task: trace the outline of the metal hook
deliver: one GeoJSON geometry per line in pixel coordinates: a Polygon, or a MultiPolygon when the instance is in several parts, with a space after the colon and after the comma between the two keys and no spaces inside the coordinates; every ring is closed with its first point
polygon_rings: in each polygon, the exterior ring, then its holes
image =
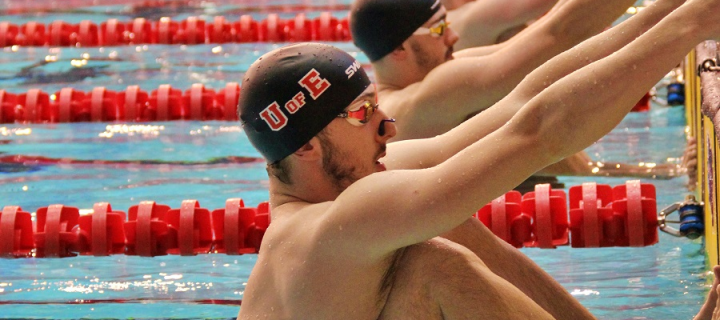
{"type": "Polygon", "coordinates": [[[717,63],[715,59],[705,59],[698,67],[698,73],[707,72],[719,72],[720,68],[717,64],[717,63]]]}
{"type": "Polygon", "coordinates": [[[700,220],[693,220],[692,216],[696,213],[702,214],[702,207],[698,211],[700,212],[693,212],[693,206],[698,207],[704,206],[703,202],[698,202],[693,195],[687,195],[685,202],[676,202],[661,210],[657,217],[659,229],[664,232],[677,237],[686,237],[693,239],[699,237],[703,227],[701,222],[702,217],[698,218],[700,220]],[[666,217],[676,211],[680,211],[680,221],[668,221],[666,217]],[[680,230],[674,228],[667,225],[668,222],[676,223],[680,223],[680,230]]]}

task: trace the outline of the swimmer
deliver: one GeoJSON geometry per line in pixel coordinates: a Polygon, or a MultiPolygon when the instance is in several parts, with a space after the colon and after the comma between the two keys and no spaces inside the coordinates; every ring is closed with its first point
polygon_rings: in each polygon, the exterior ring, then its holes
{"type": "MultiPolygon", "coordinates": [[[[528,74],[548,60],[604,29],[623,13],[635,0],[594,1],[590,0],[562,0],[540,22],[503,45],[502,49],[487,55],[482,47],[452,53],[459,36],[446,23],[447,14],[445,8],[434,0],[356,0],[351,7],[351,29],[355,43],[371,60],[378,88],[379,102],[388,116],[398,119],[398,135],[392,141],[432,137],[446,132],[499,101],[514,89],[528,74]],[[386,30],[398,30],[391,33],[386,30]]],[[[616,164],[600,166],[582,151],[564,160],[537,173],[538,176],[574,175],[579,176],[616,176],[654,178],[670,178],[678,175],[677,164],[661,164],[651,167],[629,164],[616,164]]],[[[608,41],[618,48],[633,39],[620,34],[621,42],[613,38],[597,39],[596,42],[608,41]]],[[[569,73],[587,63],[575,57],[571,60],[574,67],[562,69],[569,73]]],[[[588,51],[588,61],[601,55],[588,51]]],[[[507,121],[513,114],[505,114],[499,121],[507,121]]],[[[553,81],[537,79],[547,86],[553,81]]],[[[650,16],[657,22],[663,15],[650,16]]],[[[673,6],[679,6],[680,1],[671,1],[673,6]]],[[[608,50],[598,50],[604,54],[609,54],[608,50]]],[[[530,190],[536,181],[530,181],[530,190]]]]}
{"type": "MultiPolygon", "coordinates": [[[[542,168],[586,147],[615,127],[640,97],[701,40],[720,38],[720,20],[716,19],[720,0],[690,0],[644,33],[629,23],[621,24],[619,32],[643,34],[625,46],[569,74],[561,66],[541,68],[535,76],[551,79],[553,84],[524,80],[520,92],[537,92],[531,96],[513,94],[489,110],[434,138],[387,143],[398,132],[394,122],[376,103],[377,92],[358,62],[342,51],[325,44],[294,44],[265,54],[251,66],[245,76],[238,111],[249,139],[268,162],[270,201],[272,220],[244,293],[239,318],[382,319],[469,319],[593,319],[592,315],[546,273],[517,250],[504,243],[472,217],[476,210],[542,168]],[[495,113],[512,112],[512,120],[499,123],[485,113],[495,113]],[[598,82],[607,90],[596,91],[598,82]]],[[[707,301],[697,319],[710,319],[717,303],[716,281],[707,301]]],[[[580,46],[571,56],[585,57],[594,46],[580,46]]]]}

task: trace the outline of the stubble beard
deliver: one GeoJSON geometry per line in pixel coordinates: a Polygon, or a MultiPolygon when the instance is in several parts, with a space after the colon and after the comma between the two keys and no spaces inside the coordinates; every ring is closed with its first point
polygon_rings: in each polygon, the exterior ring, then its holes
{"type": "Polygon", "coordinates": [[[323,152],[323,168],[325,172],[331,180],[331,183],[338,193],[342,192],[353,183],[360,179],[357,175],[357,167],[350,165],[343,165],[342,159],[348,159],[349,156],[336,150],[338,150],[326,137],[318,136],[323,152]]]}

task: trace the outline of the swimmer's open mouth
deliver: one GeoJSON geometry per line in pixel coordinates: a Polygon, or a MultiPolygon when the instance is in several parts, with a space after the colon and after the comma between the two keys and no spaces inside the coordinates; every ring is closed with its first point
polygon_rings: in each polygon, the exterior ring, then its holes
{"type": "Polygon", "coordinates": [[[383,158],[386,154],[384,151],[376,158],[375,164],[376,166],[380,166],[382,171],[386,170],[385,166],[382,162],[378,161],[383,158]]]}
{"type": "Polygon", "coordinates": [[[387,147],[383,147],[380,151],[380,152],[376,157],[376,162],[379,162],[379,160],[386,156],[385,148],[387,147]]]}

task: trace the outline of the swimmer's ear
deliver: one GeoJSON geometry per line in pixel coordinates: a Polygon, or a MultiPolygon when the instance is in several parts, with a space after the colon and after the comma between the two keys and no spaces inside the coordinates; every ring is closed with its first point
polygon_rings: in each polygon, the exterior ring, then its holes
{"type": "Polygon", "coordinates": [[[323,155],[322,152],[322,147],[318,138],[314,136],[310,141],[305,144],[299,149],[293,153],[299,161],[311,161],[322,160],[323,155]]]}
{"type": "Polygon", "coordinates": [[[406,48],[407,44],[408,46],[407,41],[406,41],[396,48],[389,54],[387,55],[389,56],[393,59],[398,60],[404,60],[406,59],[408,55],[408,51],[406,48]]]}

